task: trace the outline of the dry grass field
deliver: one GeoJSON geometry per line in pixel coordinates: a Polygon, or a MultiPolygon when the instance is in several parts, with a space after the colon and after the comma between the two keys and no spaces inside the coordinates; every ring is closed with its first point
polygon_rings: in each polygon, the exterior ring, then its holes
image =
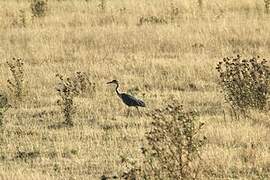
{"type": "Polygon", "coordinates": [[[270,179],[270,112],[252,112],[253,119],[244,119],[236,120],[231,117],[218,83],[218,74],[215,68],[217,63],[225,57],[240,54],[246,57],[261,56],[270,60],[270,16],[264,13],[264,0],[218,0],[214,1],[203,0],[203,9],[200,10],[195,0],[172,1],[160,0],[156,1],[138,0],[134,1],[114,0],[105,0],[103,10],[98,0],[48,0],[48,9],[44,17],[33,18],[30,6],[30,1],[4,0],[0,1],[0,77],[1,91],[8,93],[12,106],[5,114],[3,126],[0,131],[0,179],[98,179],[103,175],[115,175],[121,171],[121,155],[136,159],[140,158],[140,149],[142,141],[152,119],[146,115],[154,109],[162,107],[175,98],[188,110],[195,109],[200,115],[200,121],[206,123],[202,133],[207,137],[207,142],[203,149],[202,157],[203,161],[201,179],[270,179]],[[86,72],[95,84],[95,93],[90,92],[75,98],[77,109],[74,119],[75,127],[65,128],[48,128],[63,121],[63,116],[57,103],[58,95],[55,88],[59,81],[55,74],[69,75],[77,71],[86,72]],[[6,62],[14,57],[23,58],[25,71],[23,102],[17,103],[7,87],[7,79],[12,77],[6,62]],[[130,117],[126,116],[127,108],[116,95],[113,87],[105,83],[114,79],[119,79],[121,91],[128,92],[144,100],[147,107],[141,110],[143,115],[139,116],[134,108],[130,117]]]}

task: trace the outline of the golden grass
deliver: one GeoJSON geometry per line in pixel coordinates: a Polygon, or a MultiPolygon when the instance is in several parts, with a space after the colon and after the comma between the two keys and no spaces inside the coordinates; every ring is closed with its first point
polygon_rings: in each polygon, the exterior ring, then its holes
{"type": "Polygon", "coordinates": [[[120,80],[120,88],[124,91],[138,88],[137,96],[143,98],[147,105],[143,112],[148,112],[157,107],[163,107],[172,97],[180,101],[186,109],[195,109],[201,113],[200,120],[206,123],[203,133],[209,138],[203,155],[202,179],[270,179],[270,129],[269,114],[253,113],[256,120],[242,119],[238,121],[232,120],[228,113],[223,118],[223,111],[226,107],[217,83],[216,63],[224,57],[239,53],[246,56],[260,55],[270,59],[270,29],[269,16],[264,13],[263,1],[243,0],[235,2],[234,0],[216,1],[205,0],[203,12],[199,11],[195,2],[186,0],[173,3],[173,6],[179,9],[179,13],[174,22],[166,24],[137,25],[140,17],[154,16],[168,18],[172,4],[164,0],[154,1],[108,1],[104,14],[97,8],[99,1],[49,1],[49,10],[47,15],[40,19],[32,19],[28,1],[5,0],[0,2],[0,54],[1,90],[7,91],[7,79],[11,76],[5,62],[13,57],[19,57],[25,60],[26,85],[24,101],[18,109],[10,109],[6,114],[3,128],[1,130],[0,179],[97,179],[104,174],[117,174],[121,169],[120,156],[125,155],[135,159],[139,158],[141,142],[151,119],[146,116],[140,117],[136,115],[126,118],[126,108],[116,96],[113,88],[105,84],[108,80],[116,79],[120,80]],[[76,71],[86,71],[97,86],[95,97],[87,96],[75,98],[78,109],[75,119],[75,127],[71,128],[49,129],[48,127],[64,120],[56,101],[58,97],[54,87],[58,81],[54,74],[71,74],[76,71]],[[19,152],[39,152],[37,157],[24,159],[16,158],[19,152]],[[25,28],[20,19],[23,13],[25,18],[25,28]]]}

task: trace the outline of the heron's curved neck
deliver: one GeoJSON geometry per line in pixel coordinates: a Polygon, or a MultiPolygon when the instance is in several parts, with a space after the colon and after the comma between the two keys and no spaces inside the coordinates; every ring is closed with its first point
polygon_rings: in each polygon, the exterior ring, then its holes
{"type": "Polygon", "coordinates": [[[120,92],[118,91],[119,85],[117,82],[115,90],[118,96],[120,96],[120,92]]]}

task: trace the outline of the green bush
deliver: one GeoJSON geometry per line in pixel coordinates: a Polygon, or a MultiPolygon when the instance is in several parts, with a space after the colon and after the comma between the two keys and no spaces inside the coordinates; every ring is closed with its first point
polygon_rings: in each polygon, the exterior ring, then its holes
{"type": "Polygon", "coordinates": [[[223,61],[219,62],[217,66],[217,70],[219,73],[219,78],[221,86],[225,96],[225,100],[229,103],[234,110],[242,112],[248,112],[249,109],[257,109],[262,110],[267,107],[267,102],[269,97],[270,75],[270,69],[267,64],[267,60],[256,57],[249,59],[242,58],[239,54],[235,57],[228,57],[223,59],[223,61]]]}

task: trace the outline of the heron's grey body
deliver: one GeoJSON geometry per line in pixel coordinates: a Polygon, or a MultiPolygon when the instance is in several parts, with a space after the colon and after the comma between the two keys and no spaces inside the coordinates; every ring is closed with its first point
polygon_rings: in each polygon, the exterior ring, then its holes
{"type": "Polygon", "coordinates": [[[118,90],[119,84],[117,80],[113,80],[113,81],[107,83],[107,84],[111,84],[112,83],[116,84],[116,88],[115,90],[117,94],[127,106],[133,106],[137,108],[140,107],[145,107],[145,103],[141,100],[134,97],[128,94],[124,93],[120,93],[118,90]]]}
{"type": "Polygon", "coordinates": [[[130,95],[125,93],[121,93],[120,95],[119,93],[119,96],[122,100],[127,106],[136,106],[145,107],[145,103],[141,100],[134,97],[130,95]]]}

